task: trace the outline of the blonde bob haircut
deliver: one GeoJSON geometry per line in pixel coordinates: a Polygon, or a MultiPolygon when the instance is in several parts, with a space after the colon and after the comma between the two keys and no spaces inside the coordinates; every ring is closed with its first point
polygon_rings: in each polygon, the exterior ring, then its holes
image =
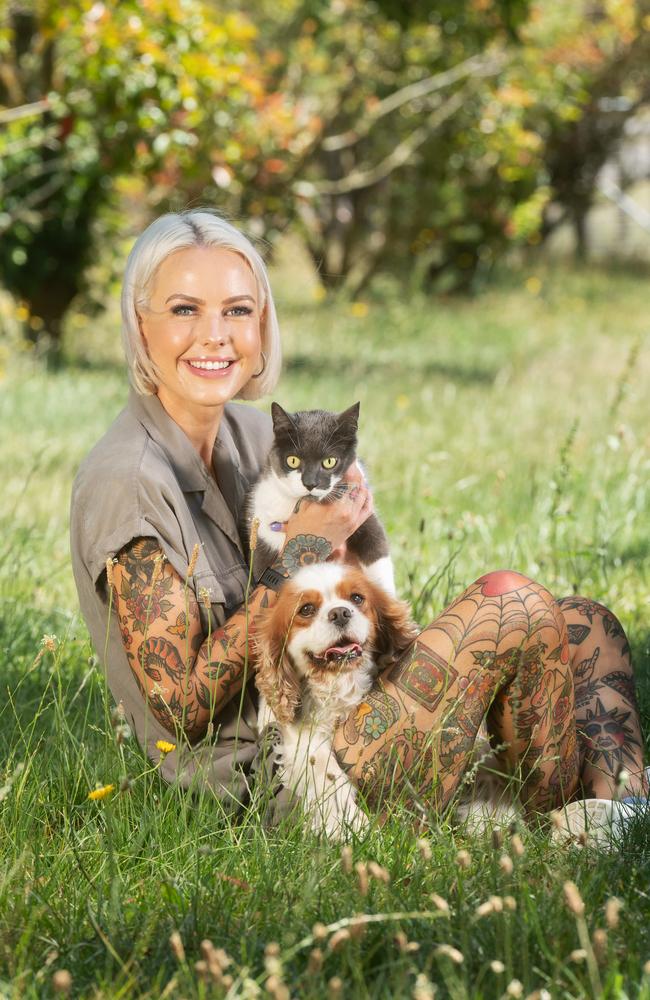
{"type": "Polygon", "coordinates": [[[235,227],[212,211],[203,208],[163,215],[148,226],[136,241],[128,257],[121,296],[122,328],[122,341],[131,381],[136,391],[142,395],[156,394],[160,379],[155,366],[148,355],[138,324],[137,305],[146,305],[154,276],[162,262],[171,254],[181,249],[201,246],[225,248],[243,256],[254,274],[261,317],[261,344],[265,360],[261,375],[250,379],[238,394],[239,398],[253,400],[271,392],[277,383],[281,365],[281,349],[278,323],[266,268],[262,258],[249,239],[235,227]]]}

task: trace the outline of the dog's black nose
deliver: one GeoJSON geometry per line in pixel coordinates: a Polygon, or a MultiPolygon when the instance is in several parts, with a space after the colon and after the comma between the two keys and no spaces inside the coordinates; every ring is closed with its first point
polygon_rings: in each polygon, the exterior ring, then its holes
{"type": "Polygon", "coordinates": [[[328,614],[328,620],[338,627],[342,628],[347,625],[352,615],[352,611],[348,607],[340,606],[341,607],[336,607],[330,610],[328,614]]]}

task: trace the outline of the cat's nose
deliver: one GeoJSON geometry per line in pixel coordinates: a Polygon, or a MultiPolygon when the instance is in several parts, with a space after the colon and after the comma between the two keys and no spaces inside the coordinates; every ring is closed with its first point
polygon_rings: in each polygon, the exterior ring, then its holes
{"type": "Polygon", "coordinates": [[[315,482],[311,482],[307,481],[303,478],[302,481],[305,488],[306,489],[311,492],[316,486],[317,485],[315,482]]]}
{"type": "Polygon", "coordinates": [[[350,608],[344,606],[340,606],[331,609],[328,614],[328,620],[340,628],[345,627],[349,621],[352,615],[352,612],[350,608]]]}

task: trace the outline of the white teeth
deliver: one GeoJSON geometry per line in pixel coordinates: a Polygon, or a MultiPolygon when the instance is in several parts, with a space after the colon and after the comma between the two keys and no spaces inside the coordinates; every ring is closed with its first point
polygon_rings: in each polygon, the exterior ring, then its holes
{"type": "Polygon", "coordinates": [[[227,368],[232,362],[230,361],[189,361],[190,366],[204,370],[217,370],[227,368]]]}

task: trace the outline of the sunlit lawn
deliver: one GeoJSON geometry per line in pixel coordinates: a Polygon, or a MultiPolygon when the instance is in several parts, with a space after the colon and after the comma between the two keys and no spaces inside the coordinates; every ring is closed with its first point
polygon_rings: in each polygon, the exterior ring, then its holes
{"type": "MultiPolygon", "coordinates": [[[[209,937],[232,956],[230,996],[255,995],[254,982],[265,982],[264,945],[278,941],[291,996],[335,996],[340,977],[343,997],[410,997],[420,972],[438,984],[441,995],[498,997],[517,978],[523,995],[544,987],[554,996],[581,997],[602,990],[609,996],[636,995],[650,951],[650,841],[642,823],[633,828],[622,852],[609,856],[551,848],[543,833],[523,831],[526,852],[506,876],[491,841],[472,841],[431,817],[431,860],[422,857],[406,811],[354,847],[354,860],[376,860],[391,872],[390,885],[373,879],[368,896],[360,895],[356,875],[343,872],[338,851],[297,830],[269,832],[252,812],[239,822],[224,817],[212,801],[188,802],[161,785],[131,743],[117,749],[84,626],[78,615],[67,550],[67,501],[76,466],[125,402],[126,380],[117,360],[114,309],[103,320],[69,327],[70,366],[50,375],[27,358],[10,363],[0,389],[1,452],[0,635],[4,670],[0,744],[0,996],[48,996],[53,971],[70,969],[78,996],[220,996],[224,987],[203,983],[194,967],[202,938],[209,937]],[[583,946],[560,890],[567,877],[581,885],[589,930],[604,926],[603,902],[615,894],[626,902],[597,971],[571,953],[583,946]],[[315,921],[330,923],[359,914],[421,913],[368,924],[364,935],[331,948],[310,938],[315,921]],[[517,908],[479,919],[475,908],[491,894],[514,897],[517,908]],[[131,777],[132,789],[95,803],[86,800],[90,787],[131,777]],[[188,957],[179,964],[167,943],[178,928],[188,957]],[[461,965],[435,948],[450,943],[465,956],[461,965]],[[434,910],[432,891],[449,900],[450,916],[434,910]],[[454,860],[460,846],[470,850],[471,866],[460,869],[454,860]],[[56,652],[42,651],[41,638],[56,635],[56,652]],[[419,950],[394,941],[400,928],[419,950]]],[[[342,408],[361,399],[361,448],[392,543],[400,590],[424,622],[463,586],[489,569],[512,565],[559,593],[583,592],[612,605],[631,634],[645,719],[650,715],[650,538],[647,279],[625,274],[554,272],[539,268],[509,274],[497,288],[472,301],[434,301],[402,293],[352,305],[296,295],[285,273],[277,276],[287,369],[274,396],[287,408],[342,408]]]]}

